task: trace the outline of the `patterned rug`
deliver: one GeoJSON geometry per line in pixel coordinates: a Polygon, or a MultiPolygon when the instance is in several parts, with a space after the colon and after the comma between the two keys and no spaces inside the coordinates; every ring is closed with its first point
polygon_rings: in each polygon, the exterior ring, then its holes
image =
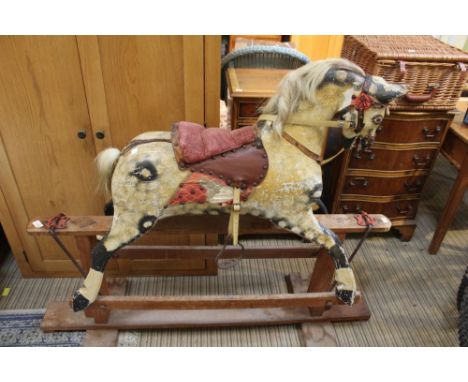
{"type": "Polygon", "coordinates": [[[0,347],[76,347],[80,346],[85,336],[85,332],[64,332],[44,333],[40,328],[40,324],[46,309],[38,309],[36,310],[9,310],[0,311],[0,347]]]}

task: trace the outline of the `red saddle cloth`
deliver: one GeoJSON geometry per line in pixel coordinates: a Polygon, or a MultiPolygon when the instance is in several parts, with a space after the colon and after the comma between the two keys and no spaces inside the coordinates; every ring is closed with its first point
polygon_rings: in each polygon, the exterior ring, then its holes
{"type": "Polygon", "coordinates": [[[176,149],[176,153],[177,161],[189,164],[200,162],[220,154],[239,148],[246,144],[254,142],[257,138],[253,125],[232,131],[219,128],[206,128],[201,125],[191,122],[181,121],[173,125],[172,130],[172,141],[176,149]]]}

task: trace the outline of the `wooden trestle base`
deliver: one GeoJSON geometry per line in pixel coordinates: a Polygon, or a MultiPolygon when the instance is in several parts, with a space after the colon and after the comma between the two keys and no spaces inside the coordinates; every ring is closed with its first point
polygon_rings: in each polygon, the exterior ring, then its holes
{"type": "MultiPolygon", "coordinates": [[[[47,307],[41,327],[45,332],[87,330],[87,336],[84,342],[84,346],[115,346],[117,342],[118,330],[139,329],[262,326],[267,325],[300,324],[305,345],[318,346],[333,345],[334,341],[329,327],[323,326],[316,327],[314,323],[356,320],[369,320],[371,313],[361,292],[357,293],[355,303],[351,306],[344,305],[337,299],[332,291],[335,267],[331,258],[323,248],[314,254],[310,247],[307,257],[317,257],[311,276],[306,280],[295,274],[286,276],[287,293],[264,295],[183,296],[126,296],[125,292],[127,280],[123,279],[109,279],[105,278],[98,299],[83,312],[73,312],[70,302],[51,302],[47,307]],[[316,341],[317,330],[321,331],[320,339],[316,341]]],[[[346,232],[355,232],[364,231],[365,227],[358,226],[351,215],[340,215],[335,219],[327,215],[327,226],[344,239],[346,232]]],[[[259,251],[245,249],[244,258],[284,258],[292,257],[288,247],[282,247],[282,251],[259,251]]],[[[390,229],[392,223],[383,215],[373,215],[377,221],[373,231],[384,232],[390,229]]],[[[300,257],[305,257],[304,247],[298,252],[296,247],[289,249],[300,257]]],[[[100,234],[87,227],[90,242],[95,239],[92,235],[100,234]]],[[[89,258],[90,245],[79,245],[80,248],[87,251],[85,255],[89,258]]],[[[207,251],[202,254],[206,258],[213,258],[215,251],[207,251]]],[[[30,233],[41,233],[37,229],[27,228],[30,233]]],[[[145,256],[149,256],[149,248],[145,248],[145,256]]],[[[176,251],[172,251],[172,255],[177,258],[176,251]]],[[[186,250],[181,255],[187,257],[186,250]]],[[[87,236],[81,233],[82,240],[87,236]]]]}
{"type": "Polygon", "coordinates": [[[310,323],[358,320],[368,320],[371,314],[363,295],[359,292],[353,306],[347,306],[337,301],[333,292],[307,292],[308,279],[302,279],[297,273],[285,277],[290,294],[241,296],[170,297],[125,296],[101,297],[84,312],[73,312],[70,302],[50,302],[40,328],[46,332],[87,330],[84,346],[116,346],[119,330],[184,328],[233,327],[300,324],[304,345],[311,344],[315,346],[324,345],[313,338],[317,331],[327,331],[325,326],[310,325],[310,323]]]}

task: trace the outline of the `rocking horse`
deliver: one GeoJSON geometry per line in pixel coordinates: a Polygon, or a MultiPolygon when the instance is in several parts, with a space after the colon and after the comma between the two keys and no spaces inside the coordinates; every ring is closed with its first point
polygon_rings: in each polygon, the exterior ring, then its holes
{"type": "Polygon", "coordinates": [[[171,132],[147,132],[136,137],[122,151],[112,148],[104,150],[98,157],[98,167],[103,188],[111,192],[114,208],[111,230],[97,244],[92,251],[91,268],[81,288],[73,294],[73,311],[83,310],[95,301],[99,292],[107,262],[116,251],[130,243],[151,229],[159,220],[176,215],[231,213],[230,230],[233,244],[237,244],[239,215],[248,214],[262,217],[308,241],[314,242],[327,249],[335,265],[335,294],[344,304],[352,305],[356,295],[356,285],[352,269],[338,237],[330,230],[319,223],[313,212],[313,207],[318,204],[322,193],[321,154],[327,127],[341,127],[346,149],[353,144],[363,148],[372,141],[390,102],[406,92],[403,86],[388,83],[380,77],[366,75],[359,67],[344,59],[330,59],[308,64],[288,74],[282,81],[277,92],[265,106],[255,126],[232,131],[206,128],[189,122],[175,123],[171,132]]]}

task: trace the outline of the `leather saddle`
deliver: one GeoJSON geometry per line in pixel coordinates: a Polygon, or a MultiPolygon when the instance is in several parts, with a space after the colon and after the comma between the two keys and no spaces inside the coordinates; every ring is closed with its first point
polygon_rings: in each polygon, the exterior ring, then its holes
{"type": "Polygon", "coordinates": [[[207,128],[196,123],[181,121],[172,125],[171,138],[175,155],[179,168],[216,177],[228,185],[244,190],[259,185],[265,177],[268,169],[268,157],[255,126],[250,126],[232,131],[218,128],[207,128]]]}

